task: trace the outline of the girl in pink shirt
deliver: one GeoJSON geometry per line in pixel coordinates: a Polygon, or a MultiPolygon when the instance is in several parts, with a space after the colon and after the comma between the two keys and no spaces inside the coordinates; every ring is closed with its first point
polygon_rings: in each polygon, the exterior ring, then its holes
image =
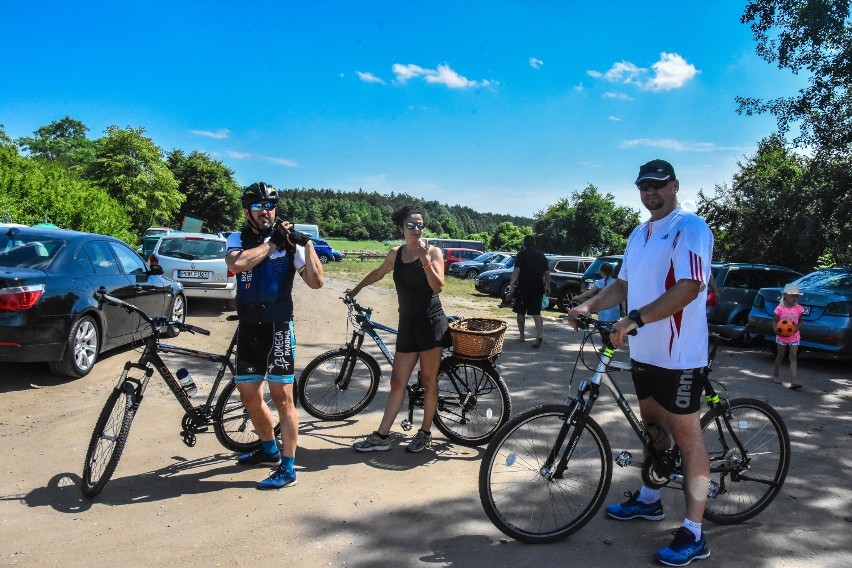
{"type": "Polygon", "coordinates": [[[786,337],[776,334],[777,352],[772,379],[774,383],[781,383],[779,375],[785,352],[789,346],[789,359],[792,378],[789,388],[795,390],[799,390],[803,388],[797,378],[797,352],[801,337],[798,328],[804,308],[798,304],[798,297],[800,293],[798,286],[794,284],[787,284],[782,293],[782,301],[774,311],[775,316],[773,326],[777,327],[778,323],[784,319],[792,320],[797,327],[796,333],[786,337]]]}

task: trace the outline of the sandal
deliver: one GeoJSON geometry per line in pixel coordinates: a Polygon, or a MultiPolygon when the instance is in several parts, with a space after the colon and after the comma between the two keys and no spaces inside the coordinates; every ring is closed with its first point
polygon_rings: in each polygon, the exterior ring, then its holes
{"type": "Polygon", "coordinates": [[[537,338],[536,339],[533,344],[532,347],[537,349],[541,346],[543,342],[543,338],[539,338],[541,337],[537,338]]]}
{"type": "Polygon", "coordinates": [[[791,390],[794,390],[799,391],[803,389],[803,385],[796,383],[794,383],[789,386],[790,391],[791,390]]]}

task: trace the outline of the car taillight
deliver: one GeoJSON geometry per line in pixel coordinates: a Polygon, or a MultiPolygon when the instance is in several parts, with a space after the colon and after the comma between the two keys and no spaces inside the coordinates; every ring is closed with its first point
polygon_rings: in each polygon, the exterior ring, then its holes
{"type": "Polygon", "coordinates": [[[29,309],[37,303],[44,291],[44,285],[33,285],[31,286],[12,287],[0,289],[0,311],[17,311],[29,309]]]}
{"type": "Polygon", "coordinates": [[[759,308],[763,308],[765,305],[765,300],[763,296],[759,294],[757,294],[754,299],[753,306],[759,308]]]}
{"type": "Polygon", "coordinates": [[[706,304],[707,307],[711,307],[714,306],[717,300],[717,297],[714,291],[710,290],[708,292],[706,304]]]}
{"type": "Polygon", "coordinates": [[[227,272],[227,277],[229,278],[234,277],[237,275],[234,273],[229,269],[227,272]]]}
{"type": "Polygon", "coordinates": [[[825,315],[828,315],[844,317],[849,317],[852,313],[852,302],[837,302],[828,304],[825,311],[825,315]]]}
{"type": "Polygon", "coordinates": [[[148,262],[149,266],[159,265],[158,259],[153,253],[149,255],[148,262]]]}

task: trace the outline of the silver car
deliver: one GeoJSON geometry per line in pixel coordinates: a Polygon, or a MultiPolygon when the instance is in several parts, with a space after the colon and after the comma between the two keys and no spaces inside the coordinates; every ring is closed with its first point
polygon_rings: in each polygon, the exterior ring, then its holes
{"type": "Polygon", "coordinates": [[[161,265],[165,276],[182,284],[187,297],[203,298],[226,301],[228,309],[235,309],[236,287],[236,276],[228,270],[225,260],[226,239],[218,235],[199,233],[172,232],[160,238],[148,259],[149,265],[161,265]]]}

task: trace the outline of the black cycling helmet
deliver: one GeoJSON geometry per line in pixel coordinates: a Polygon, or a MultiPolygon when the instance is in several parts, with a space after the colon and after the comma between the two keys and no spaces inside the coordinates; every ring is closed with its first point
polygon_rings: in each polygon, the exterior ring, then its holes
{"type": "Polygon", "coordinates": [[[250,185],[243,190],[241,198],[241,204],[244,209],[248,209],[251,204],[267,202],[277,205],[279,198],[277,190],[271,186],[264,182],[257,182],[250,185]]]}

